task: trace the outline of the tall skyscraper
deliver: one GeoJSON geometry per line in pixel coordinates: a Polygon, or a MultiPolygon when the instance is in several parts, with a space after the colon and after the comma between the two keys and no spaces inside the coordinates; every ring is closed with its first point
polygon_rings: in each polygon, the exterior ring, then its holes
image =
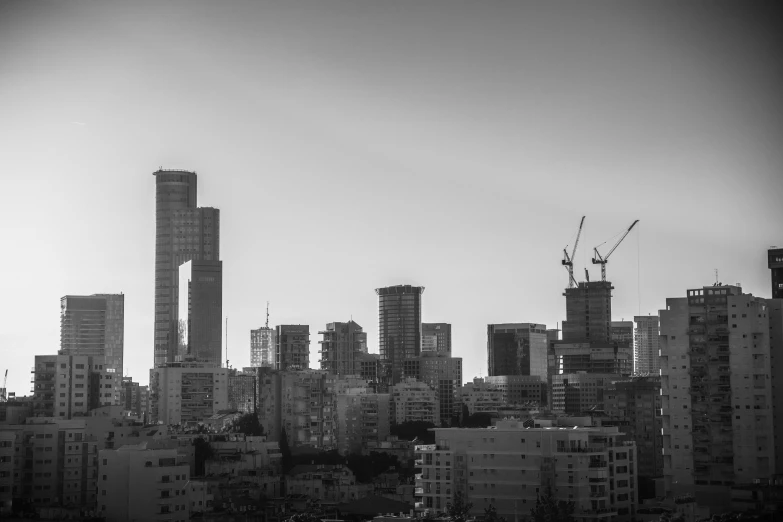
{"type": "Polygon", "coordinates": [[[276,340],[275,369],[284,371],[299,370],[305,370],[309,369],[309,350],[310,340],[309,325],[280,325],[276,327],[276,340]]]}
{"type": "Polygon", "coordinates": [[[328,323],[324,331],[319,332],[323,339],[319,341],[321,357],[320,361],[322,370],[326,370],[333,374],[341,376],[360,374],[360,367],[357,356],[367,352],[367,334],[363,332],[362,327],[352,320],[346,323],[328,323]]]}
{"type": "Polygon", "coordinates": [[[180,362],[186,359],[196,360],[217,367],[221,366],[222,354],[222,261],[191,260],[184,263],[179,267],[178,303],[179,309],[178,350],[174,360],[180,362]]]}
{"type": "Polygon", "coordinates": [[[104,363],[109,370],[121,376],[123,372],[124,338],[124,294],[95,294],[90,296],[65,296],[61,298],[61,338],[60,355],[82,355],[103,357],[104,363]]]}
{"type": "Polygon", "coordinates": [[[655,316],[635,316],[634,319],[636,326],[634,332],[634,373],[641,375],[646,374],[659,375],[660,371],[659,346],[659,319],[657,315],[655,316]]]}
{"type": "Polygon", "coordinates": [[[422,323],[422,345],[421,352],[433,352],[451,354],[451,324],[447,323],[422,323]]]}
{"type": "Polygon", "coordinates": [[[591,282],[580,282],[577,287],[565,289],[567,319],[562,324],[562,341],[567,342],[598,342],[607,343],[611,341],[611,292],[613,288],[611,282],[597,281],[591,282]]]}
{"type": "Polygon", "coordinates": [[[709,286],[687,291],[687,297],[666,299],[666,309],[660,311],[661,380],[662,384],[664,479],[667,495],[695,494],[697,502],[717,510],[729,508],[730,486],[772,477],[776,470],[771,369],[770,320],[767,301],[742,292],[739,286],[709,286]]]}
{"type": "Polygon", "coordinates": [[[775,299],[783,299],[783,248],[772,248],[768,250],[768,266],[771,272],[771,297],[775,299]]]}
{"type": "Polygon", "coordinates": [[[381,378],[386,385],[395,385],[403,380],[405,360],[417,357],[421,351],[421,301],[424,287],[417,287],[409,285],[399,285],[376,289],[376,293],[379,297],[379,349],[383,368],[381,378]]]}
{"type": "Polygon", "coordinates": [[[219,261],[219,210],[212,208],[197,208],[197,177],[195,172],[176,170],[159,170],[153,173],[156,178],[156,230],[154,360],[155,368],[174,361],[179,350],[178,291],[179,274],[178,270],[180,265],[190,260],[219,261]]]}
{"type": "Polygon", "coordinates": [[[547,363],[548,341],[546,326],[542,324],[526,323],[515,323],[511,324],[492,324],[487,326],[488,376],[533,375],[538,376],[545,380],[547,379],[547,363]]]}
{"type": "Polygon", "coordinates": [[[251,331],[251,343],[250,366],[256,368],[262,367],[275,368],[276,337],[276,330],[266,326],[251,331]]]}

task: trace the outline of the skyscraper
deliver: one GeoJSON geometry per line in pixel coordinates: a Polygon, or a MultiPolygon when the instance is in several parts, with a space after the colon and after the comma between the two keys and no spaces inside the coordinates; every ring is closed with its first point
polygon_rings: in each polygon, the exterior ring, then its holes
{"type": "Polygon", "coordinates": [[[352,375],[358,375],[360,371],[357,356],[367,352],[367,334],[363,332],[362,327],[352,320],[346,323],[330,323],[326,325],[326,330],[319,332],[323,339],[319,341],[321,356],[320,362],[322,370],[326,370],[333,374],[341,376],[352,375]]]}
{"type": "Polygon", "coordinates": [[[381,378],[385,384],[390,386],[398,383],[402,380],[404,373],[404,363],[406,359],[411,359],[418,356],[421,350],[421,300],[424,287],[417,287],[409,285],[398,285],[389,287],[376,289],[376,293],[379,297],[379,349],[383,366],[381,378]]]}
{"type": "Polygon", "coordinates": [[[783,299],[783,248],[772,248],[768,250],[768,266],[771,272],[771,297],[775,299],[783,299]]]}
{"type": "Polygon", "coordinates": [[[451,355],[451,324],[445,323],[422,323],[422,343],[421,352],[436,352],[451,355]]]}
{"type": "Polygon", "coordinates": [[[607,343],[611,341],[611,292],[613,288],[611,282],[600,281],[580,282],[577,287],[565,289],[567,318],[562,325],[562,341],[567,342],[598,342],[607,343]]]}
{"type": "Polygon", "coordinates": [[[655,316],[635,316],[634,319],[636,326],[634,332],[634,370],[636,374],[646,374],[659,375],[660,371],[659,346],[659,319],[657,315],[655,316]]]}
{"type": "Polygon", "coordinates": [[[546,326],[542,324],[525,323],[493,324],[487,326],[488,376],[533,375],[541,377],[543,381],[547,379],[547,362],[548,342],[546,326]]]}
{"type": "Polygon", "coordinates": [[[60,355],[82,355],[103,357],[104,363],[109,370],[121,376],[123,372],[124,338],[124,294],[95,294],[90,296],[65,296],[61,298],[61,338],[60,355]]]}
{"type": "Polygon", "coordinates": [[[184,263],[179,267],[178,332],[178,350],[174,360],[179,362],[189,358],[217,367],[221,366],[222,354],[222,261],[191,260],[184,263]]]}
{"type": "Polygon", "coordinates": [[[176,170],[159,170],[153,173],[156,178],[156,230],[154,360],[155,367],[174,361],[179,350],[178,293],[179,265],[191,260],[219,261],[219,210],[212,208],[197,208],[197,177],[195,172],[176,170]]]}
{"type": "Polygon", "coordinates": [[[276,328],[276,340],[275,369],[284,371],[297,370],[305,370],[309,369],[309,350],[310,340],[309,325],[278,325],[276,328]]]}

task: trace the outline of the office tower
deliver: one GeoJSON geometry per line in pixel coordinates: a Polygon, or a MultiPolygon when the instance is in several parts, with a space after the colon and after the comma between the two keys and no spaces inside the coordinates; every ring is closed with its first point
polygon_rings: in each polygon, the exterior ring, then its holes
{"type": "Polygon", "coordinates": [[[124,294],[95,294],[88,296],[65,296],[61,298],[61,334],[60,355],[82,355],[103,357],[107,367],[121,376],[123,372],[124,331],[124,294]]]}
{"type": "Polygon", "coordinates": [[[179,346],[178,296],[179,266],[190,260],[219,261],[219,210],[212,208],[197,208],[197,177],[195,172],[176,170],[159,170],[153,173],[156,179],[156,235],[155,258],[155,312],[154,363],[156,367],[175,360],[179,346]]]}
{"type": "Polygon", "coordinates": [[[262,367],[275,368],[276,332],[276,330],[265,326],[251,331],[251,347],[250,366],[258,368],[262,367]]]}
{"type": "Polygon", "coordinates": [[[449,426],[453,419],[459,416],[461,412],[460,391],[462,384],[462,358],[452,357],[445,351],[427,351],[417,358],[419,362],[418,379],[428,385],[437,393],[439,401],[440,426],[449,426]]]}
{"type": "Polygon", "coordinates": [[[512,324],[491,324],[487,326],[488,375],[535,375],[547,379],[547,331],[545,325],[530,323],[514,323],[512,324]]]}
{"type": "Polygon", "coordinates": [[[194,360],[220,368],[222,357],[222,261],[190,260],[179,266],[178,333],[178,348],[174,361],[194,360]]]}
{"type": "Polygon", "coordinates": [[[636,377],[612,383],[606,390],[604,400],[604,408],[606,415],[622,424],[621,429],[629,440],[635,441],[637,448],[639,477],[660,477],[663,473],[661,399],[661,384],[660,375],[636,377]]]}
{"type": "Polygon", "coordinates": [[[451,324],[447,323],[422,323],[422,339],[421,352],[433,352],[444,353],[450,355],[452,350],[451,347],[451,324]]]}
{"type": "Polygon", "coordinates": [[[228,408],[246,414],[255,413],[257,406],[257,377],[255,368],[244,368],[242,372],[235,369],[229,369],[228,380],[228,408]]]}
{"type": "Polygon", "coordinates": [[[90,410],[101,407],[119,404],[119,392],[121,385],[121,375],[112,371],[105,365],[102,357],[81,355],[44,355],[35,357],[35,365],[33,369],[34,394],[33,399],[33,415],[37,417],[55,417],[61,419],[70,419],[74,417],[86,416],[90,410]]]}
{"type": "Polygon", "coordinates": [[[328,323],[325,330],[319,332],[323,339],[319,341],[321,357],[320,361],[321,369],[339,376],[352,375],[357,375],[360,369],[357,365],[358,356],[367,352],[367,334],[363,332],[362,327],[352,320],[346,323],[328,323]]]}
{"type": "Polygon", "coordinates": [[[595,281],[593,282],[580,282],[577,287],[566,289],[564,294],[566,298],[566,313],[567,319],[562,324],[562,341],[567,342],[592,342],[607,343],[611,341],[611,292],[613,288],[611,282],[595,281]]]}
{"type": "Polygon", "coordinates": [[[309,331],[309,325],[278,325],[276,330],[275,369],[284,371],[303,370],[309,369],[309,348],[310,344],[309,331]]]}
{"type": "Polygon", "coordinates": [[[417,287],[409,285],[400,285],[375,289],[379,299],[379,350],[383,367],[381,378],[386,385],[395,385],[403,379],[404,361],[419,356],[421,349],[421,301],[424,287],[417,287]]]}
{"type": "Polygon", "coordinates": [[[441,511],[454,500],[456,492],[461,493],[466,504],[472,504],[470,516],[482,516],[490,505],[495,507],[498,516],[511,520],[530,513],[540,496],[550,490],[556,501],[574,502],[574,519],[580,521],[607,521],[628,522],[634,518],[637,501],[635,463],[636,449],[632,442],[622,442],[617,427],[532,428],[517,420],[500,420],[492,429],[434,428],[436,444],[416,446],[416,509],[441,511]]]}
{"type": "Polygon", "coordinates": [[[184,522],[190,519],[190,499],[186,492],[188,490],[190,467],[186,456],[178,454],[178,449],[147,449],[146,442],[136,445],[125,445],[117,449],[106,449],[98,451],[98,483],[97,483],[99,511],[106,520],[121,522],[143,521],[161,521],[184,522]]]}
{"type": "Polygon", "coordinates": [[[195,362],[170,363],[150,370],[151,422],[159,424],[195,424],[228,407],[228,369],[195,362]]]}
{"type": "Polygon", "coordinates": [[[768,267],[771,273],[771,297],[774,299],[783,299],[783,248],[770,248],[768,251],[768,267]]]}
{"type": "Polygon", "coordinates": [[[770,477],[776,472],[770,349],[770,319],[767,301],[742,292],[739,286],[716,286],[687,290],[687,297],[666,299],[666,309],[660,311],[660,331],[663,423],[664,481],[667,494],[695,493],[697,503],[726,510],[731,486],[770,477]]]}
{"type": "Polygon", "coordinates": [[[659,344],[659,319],[657,315],[655,316],[635,316],[634,319],[636,326],[634,332],[634,373],[642,375],[645,374],[656,375],[660,375],[659,344]]]}

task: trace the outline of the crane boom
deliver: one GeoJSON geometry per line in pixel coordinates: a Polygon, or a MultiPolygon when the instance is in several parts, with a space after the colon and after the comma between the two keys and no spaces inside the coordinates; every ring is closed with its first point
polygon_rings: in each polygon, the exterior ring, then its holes
{"type": "Polygon", "coordinates": [[[577,248],[583,225],[586,216],[582,216],[579,227],[578,232],[574,246],[571,255],[568,254],[567,247],[563,249],[564,257],[562,263],[566,268],[569,274],[569,288],[572,288],[578,284],[575,279],[573,275],[573,258],[575,254],[577,248]]]}
{"type": "Polygon", "coordinates": [[[584,221],[586,216],[582,216],[579,227],[578,232],[573,249],[570,258],[572,261],[573,259],[577,249],[582,230],[584,221]]]}
{"type": "Polygon", "coordinates": [[[594,253],[595,257],[593,257],[592,262],[594,264],[601,264],[602,281],[606,281],[606,264],[610,256],[640,220],[636,219],[620,238],[605,256],[601,256],[596,247],[594,249],[594,253]]]}

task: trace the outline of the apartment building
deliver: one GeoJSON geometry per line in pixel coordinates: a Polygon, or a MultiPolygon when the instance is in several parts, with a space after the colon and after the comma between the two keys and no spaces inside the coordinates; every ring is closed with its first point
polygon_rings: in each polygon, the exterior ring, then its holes
{"type": "Polygon", "coordinates": [[[157,367],[150,371],[151,422],[161,424],[176,424],[193,423],[203,420],[228,407],[228,368],[210,367],[198,362],[183,362],[181,363],[172,363],[157,367]]]}
{"type": "Polygon", "coordinates": [[[362,327],[352,320],[345,323],[336,322],[327,324],[325,330],[319,332],[323,339],[319,341],[320,347],[320,368],[338,376],[354,375],[358,373],[357,362],[358,356],[367,352],[367,334],[363,331],[362,327]]]}
{"type": "Polygon", "coordinates": [[[742,292],[739,286],[717,285],[688,290],[686,297],[666,299],[666,309],[660,311],[661,374],[663,421],[663,469],[666,492],[675,496],[695,492],[697,502],[717,510],[729,508],[731,486],[771,477],[777,472],[776,467],[770,332],[772,326],[768,301],[742,292]]]}
{"type": "Polygon", "coordinates": [[[407,378],[390,388],[394,422],[398,424],[414,421],[430,422],[437,426],[441,424],[439,394],[425,383],[412,378],[407,378]]]}
{"type": "Polygon", "coordinates": [[[179,455],[176,449],[147,449],[146,444],[123,446],[115,450],[101,450],[98,455],[99,462],[97,483],[99,511],[107,522],[130,522],[136,520],[186,522],[190,517],[190,501],[188,496],[189,466],[184,456],[179,455]]]}
{"type": "Polygon", "coordinates": [[[466,407],[470,415],[477,413],[494,413],[507,406],[504,392],[493,384],[489,384],[482,378],[474,378],[471,383],[466,383],[460,390],[460,404],[466,407]]]}
{"type": "Polygon", "coordinates": [[[265,326],[251,331],[250,362],[250,367],[264,367],[275,368],[276,339],[276,330],[265,326]]]}
{"type": "Polygon", "coordinates": [[[306,370],[309,369],[309,350],[310,342],[309,325],[280,325],[276,327],[275,341],[276,339],[275,362],[274,369],[284,371],[306,370]]]}
{"type": "Polygon", "coordinates": [[[103,357],[82,355],[35,355],[35,365],[32,369],[33,377],[33,415],[40,417],[54,417],[62,419],[68,419],[87,415],[90,410],[103,406],[119,404],[120,400],[121,375],[105,365],[103,357]]]}
{"type": "Polygon", "coordinates": [[[12,512],[14,495],[19,493],[14,489],[15,477],[14,479],[15,458],[14,454],[16,446],[16,433],[9,431],[0,431],[0,515],[8,515],[12,512]]]}
{"type": "Polygon", "coordinates": [[[250,413],[255,413],[257,406],[257,380],[256,369],[247,367],[240,371],[231,368],[228,373],[228,408],[245,414],[250,413]]]}
{"type": "Polygon", "coordinates": [[[285,477],[286,495],[303,495],[322,502],[345,503],[359,498],[372,492],[373,485],[358,484],[352,471],[343,465],[297,465],[285,477]]]}
{"type": "Polygon", "coordinates": [[[425,351],[417,359],[419,363],[417,379],[427,384],[437,393],[439,401],[440,421],[442,426],[449,426],[453,418],[459,416],[461,412],[460,391],[462,384],[462,358],[456,357],[451,357],[449,351],[425,351]]]}
{"type": "Polygon", "coordinates": [[[503,393],[503,399],[507,405],[524,405],[539,406],[547,403],[546,390],[547,392],[546,380],[537,375],[509,375],[505,376],[489,376],[484,378],[484,382],[488,385],[493,387],[503,393]]]}
{"type": "Polygon", "coordinates": [[[659,316],[635,316],[634,319],[636,325],[634,331],[634,373],[640,375],[660,375],[659,342],[659,316]]]}
{"type": "Polygon", "coordinates": [[[349,390],[335,396],[335,413],[337,450],[344,455],[361,453],[363,445],[378,447],[390,436],[391,416],[391,395],[371,393],[366,388],[349,390]]]}
{"type": "Polygon", "coordinates": [[[550,409],[554,412],[578,415],[591,409],[603,408],[607,387],[613,382],[621,378],[618,374],[610,374],[580,372],[576,373],[552,375],[550,409]]]}
{"type": "Polygon", "coordinates": [[[98,357],[103,357],[104,364],[112,371],[121,375],[123,371],[124,339],[124,294],[95,294],[88,296],[79,296],[69,295],[61,298],[61,330],[60,355],[84,355],[98,357]]]}
{"type": "Polygon", "coordinates": [[[480,429],[435,428],[436,445],[416,446],[416,465],[420,471],[416,476],[416,510],[444,510],[457,491],[461,492],[467,502],[472,503],[471,515],[482,515],[487,507],[494,506],[498,514],[509,520],[528,515],[540,495],[549,490],[556,499],[575,503],[574,516],[578,522],[613,521],[629,521],[634,517],[637,503],[636,484],[636,448],[632,442],[621,442],[617,428],[525,428],[520,421],[502,420],[493,428],[480,429]]]}

